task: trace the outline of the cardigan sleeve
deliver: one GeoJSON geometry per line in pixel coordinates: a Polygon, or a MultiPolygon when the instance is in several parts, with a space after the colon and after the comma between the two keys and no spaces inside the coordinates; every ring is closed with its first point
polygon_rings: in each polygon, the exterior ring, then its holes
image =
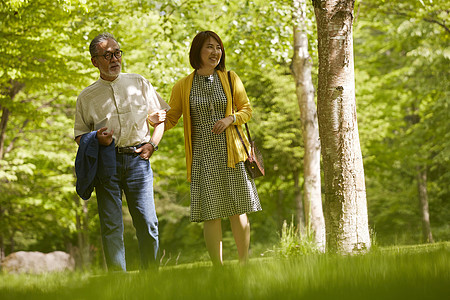
{"type": "Polygon", "coordinates": [[[252,109],[244,87],[243,83],[235,72],[230,71],[231,79],[233,83],[233,93],[234,101],[236,108],[235,115],[236,119],[235,125],[241,125],[247,122],[251,119],[252,113],[252,109]]]}
{"type": "Polygon", "coordinates": [[[170,96],[169,106],[172,108],[167,112],[166,116],[165,125],[165,129],[166,131],[174,127],[178,122],[183,112],[182,109],[182,86],[180,82],[177,82],[172,89],[171,98],[170,96]]]}

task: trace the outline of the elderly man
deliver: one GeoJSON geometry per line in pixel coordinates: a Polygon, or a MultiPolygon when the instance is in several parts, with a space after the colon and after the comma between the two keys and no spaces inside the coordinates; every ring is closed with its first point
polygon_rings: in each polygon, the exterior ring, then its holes
{"type": "MultiPolygon", "coordinates": [[[[91,151],[86,163],[92,163],[92,148],[98,162],[96,169],[96,176],[89,176],[96,191],[103,246],[107,264],[109,270],[121,270],[126,271],[125,252],[123,238],[122,195],[124,191],[138,240],[141,259],[141,268],[145,269],[151,266],[157,266],[157,256],[159,244],[158,235],[158,223],[153,196],[153,175],[149,159],[158,148],[158,144],[163,136],[165,113],[170,107],[157,93],[152,85],[142,75],[121,73],[122,51],[116,39],[110,33],[103,33],[94,38],[90,45],[91,62],[99,70],[100,78],[81,92],[77,99],[74,131],[75,141],[80,145],[76,160],[77,177],[81,175],[77,161],[82,159],[81,151],[91,151]],[[152,136],[148,125],[147,117],[154,127],[152,136]],[[101,164],[107,167],[107,174],[101,172],[101,164]],[[108,157],[104,154],[110,149],[108,157]]],[[[83,200],[90,197],[90,191],[84,195],[83,200]]],[[[77,179],[77,193],[79,187],[77,179]]]]}

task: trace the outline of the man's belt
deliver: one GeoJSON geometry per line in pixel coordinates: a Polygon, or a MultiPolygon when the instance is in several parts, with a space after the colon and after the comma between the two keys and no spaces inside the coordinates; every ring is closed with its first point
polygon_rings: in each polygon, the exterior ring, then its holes
{"type": "Polygon", "coordinates": [[[140,148],[138,147],[140,146],[128,146],[126,147],[116,147],[116,152],[120,154],[134,154],[136,149],[140,148]]]}

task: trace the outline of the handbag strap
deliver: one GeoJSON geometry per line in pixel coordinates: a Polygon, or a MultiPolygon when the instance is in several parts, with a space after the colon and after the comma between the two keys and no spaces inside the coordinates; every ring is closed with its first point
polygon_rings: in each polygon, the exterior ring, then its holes
{"type": "MultiPolygon", "coordinates": [[[[229,82],[232,99],[232,111],[234,115],[234,102],[233,91],[233,87],[231,79],[230,71],[228,71],[228,80],[229,82]]],[[[245,151],[248,157],[250,157],[250,155],[245,144],[240,132],[239,131],[237,125],[234,125],[234,126],[239,137],[243,145],[245,151]]],[[[245,123],[245,125],[250,144],[252,142],[251,138],[247,123],[245,123]]]]}

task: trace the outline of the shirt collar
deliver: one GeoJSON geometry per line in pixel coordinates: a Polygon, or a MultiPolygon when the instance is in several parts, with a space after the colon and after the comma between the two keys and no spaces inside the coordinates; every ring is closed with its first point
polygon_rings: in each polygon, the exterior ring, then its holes
{"type": "Polygon", "coordinates": [[[111,81],[109,81],[105,80],[100,77],[99,77],[98,81],[104,84],[110,85],[113,84],[117,83],[120,79],[122,75],[122,73],[120,73],[115,80],[111,81]]]}

